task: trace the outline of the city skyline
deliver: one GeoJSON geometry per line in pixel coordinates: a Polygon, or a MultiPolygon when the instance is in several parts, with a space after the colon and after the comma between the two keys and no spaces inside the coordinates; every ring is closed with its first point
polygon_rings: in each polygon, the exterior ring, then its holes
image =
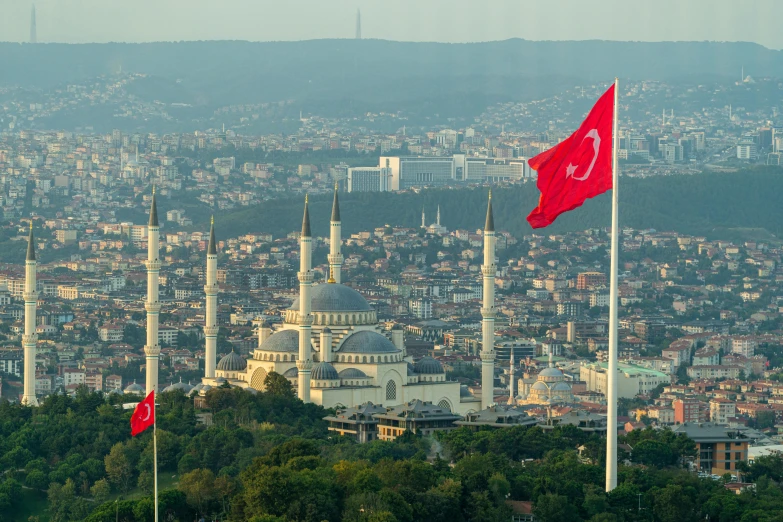
{"type": "MultiPolygon", "coordinates": [[[[776,29],[775,22],[783,13],[783,5],[770,0],[756,0],[739,4],[725,0],[714,2],[696,0],[683,5],[670,0],[649,4],[608,0],[599,4],[579,3],[569,0],[518,2],[503,0],[487,5],[464,4],[455,9],[453,4],[438,0],[422,5],[405,2],[389,5],[375,1],[361,3],[336,0],[327,4],[306,0],[278,4],[232,0],[217,5],[203,5],[196,11],[188,10],[183,0],[170,0],[162,4],[144,0],[131,4],[108,4],[94,0],[77,0],[65,4],[51,0],[39,0],[36,4],[38,41],[67,43],[134,42],[198,40],[289,41],[331,38],[352,38],[356,36],[356,14],[359,7],[363,10],[363,38],[408,41],[435,41],[449,43],[477,42],[521,38],[531,40],[698,41],[735,41],[752,42],[773,49],[783,49],[783,36],[776,29]],[[303,12],[309,12],[308,19],[318,20],[318,24],[298,23],[303,12]],[[155,13],[139,25],[140,13],[155,13]],[[675,8],[679,16],[672,17],[670,8],[675,8]],[[483,18],[487,23],[477,24],[483,18]]],[[[28,26],[33,3],[15,2],[4,7],[4,16],[0,22],[0,33],[4,41],[29,42],[28,26]]]]}

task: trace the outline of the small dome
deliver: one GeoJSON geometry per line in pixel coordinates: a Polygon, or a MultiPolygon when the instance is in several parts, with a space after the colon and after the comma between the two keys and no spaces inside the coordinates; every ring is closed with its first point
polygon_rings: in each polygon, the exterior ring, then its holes
{"type": "Polygon", "coordinates": [[[298,370],[295,366],[285,371],[282,375],[287,378],[293,378],[298,377],[298,370]]]}
{"type": "Polygon", "coordinates": [[[339,380],[339,376],[336,370],[330,363],[326,362],[320,362],[313,367],[311,375],[311,380],[339,380]]]}
{"type": "Polygon", "coordinates": [[[547,367],[539,373],[537,378],[540,380],[550,381],[559,380],[563,380],[564,376],[561,370],[553,367],[547,367]]]}
{"type": "Polygon", "coordinates": [[[322,331],[324,333],[332,333],[331,329],[327,327],[324,327],[322,331]]]}
{"type": "Polygon", "coordinates": [[[564,382],[557,382],[559,383],[555,383],[553,387],[551,388],[553,392],[571,392],[571,387],[568,383],[564,382]]]}
{"type": "Polygon", "coordinates": [[[192,386],[188,384],[183,382],[180,379],[180,382],[172,384],[164,389],[163,388],[163,392],[180,391],[187,394],[192,390],[192,386]]]}
{"type": "Polygon", "coordinates": [[[444,373],[441,363],[429,356],[425,356],[417,362],[414,367],[417,374],[440,374],[444,373]]]}
{"type": "Polygon", "coordinates": [[[362,379],[367,378],[366,374],[360,370],[355,368],[348,368],[339,372],[339,379],[362,379]]]}
{"type": "Polygon", "coordinates": [[[127,394],[143,393],[145,392],[145,388],[135,382],[128,386],[124,389],[124,393],[127,394]]]}
{"type": "Polygon", "coordinates": [[[289,352],[298,353],[299,335],[297,330],[289,329],[285,329],[277,332],[268,337],[261,345],[258,349],[262,351],[281,352],[289,352]]]}
{"type": "Polygon", "coordinates": [[[205,395],[208,391],[212,389],[212,386],[205,383],[199,391],[199,395],[205,395]]]}
{"type": "Polygon", "coordinates": [[[393,343],[384,336],[378,333],[371,331],[363,330],[352,334],[343,342],[339,349],[340,353],[398,353],[401,351],[395,347],[393,343]]]}
{"type": "Polygon", "coordinates": [[[406,363],[407,371],[407,375],[409,376],[413,376],[417,375],[416,371],[413,364],[409,362],[406,363]]]}
{"type": "Polygon", "coordinates": [[[549,390],[545,383],[541,381],[538,381],[531,386],[531,391],[534,390],[542,392],[548,392],[549,390]]]}
{"type": "Polygon", "coordinates": [[[233,351],[221,358],[217,365],[217,370],[224,371],[241,371],[245,370],[247,363],[245,359],[240,356],[232,350],[233,351]]]}
{"type": "MultiPolygon", "coordinates": [[[[312,287],[311,292],[311,309],[313,312],[350,311],[370,311],[371,309],[365,298],[357,291],[349,287],[339,284],[335,284],[323,283],[312,287]]],[[[298,296],[289,309],[298,311],[300,308],[298,296]]]]}
{"type": "Polygon", "coordinates": [[[188,394],[189,395],[191,396],[196,395],[203,389],[204,385],[201,383],[197,383],[196,385],[192,387],[188,394]]]}

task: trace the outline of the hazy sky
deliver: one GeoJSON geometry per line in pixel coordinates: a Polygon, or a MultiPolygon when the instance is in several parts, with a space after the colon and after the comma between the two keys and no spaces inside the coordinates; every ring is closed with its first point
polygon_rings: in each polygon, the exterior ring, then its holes
{"type": "MultiPolygon", "coordinates": [[[[393,40],[457,42],[499,40],[517,37],[533,40],[574,40],[595,39],[661,41],[702,40],[755,42],[774,49],[783,49],[783,0],[363,0],[36,0],[38,42],[80,42],[195,40],[230,39],[258,41],[354,37],[356,8],[361,8],[363,37],[393,40]]],[[[25,0],[0,0],[0,41],[28,41],[31,2],[25,0]]]]}

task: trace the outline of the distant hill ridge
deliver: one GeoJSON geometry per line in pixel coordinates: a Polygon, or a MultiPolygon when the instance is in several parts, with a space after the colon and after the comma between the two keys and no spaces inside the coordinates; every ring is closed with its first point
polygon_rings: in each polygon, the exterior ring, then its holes
{"type": "Polygon", "coordinates": [[[609,82],[614,76],[639,80],[705,80],[713,78],[739,78],[741,69],[754,76],[777,76],[783,71],[783,53],[751,43],[690,42],[663,42],[659,43],[592,41],[569,42],[510,40],[480,43],[448,44],[345,39],[284,42],[203,41],[171,43],[35,44],[0,43],[0,84],[45,89],[116,71],[143,73],[162,78],[162,83],[145,95],[166,101],[211,106],[264,102],[291,99],[318,104],[330,100],[352,100],[395,111],[403,103],[424,100],[445,111],[458,109],[440,101],[446,91],[455,106],[467,99],[479,98],[477,103],[542,96],[555,88],[593,81],[609,82]]]}

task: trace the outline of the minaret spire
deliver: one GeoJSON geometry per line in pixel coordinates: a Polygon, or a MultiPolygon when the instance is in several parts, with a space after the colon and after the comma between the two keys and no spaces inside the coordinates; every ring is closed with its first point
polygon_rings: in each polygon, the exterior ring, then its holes
{"type": "Polygon", "coordinates": [[[330,227],[330,252],[328,258],[330,269],[330,282],[341,284],[341,269],[343,258],[341,251],[341,221],[338,197],[338,186],[335,182],[333,203],[330,227]]]}
{"type": "Polygon", "coordinates": [[[312,366],[311,327],[313,319],[311,313],[311,288],[313,280],[312,261],[312,243],[307,196],[306,195],[301,238],[300,236],[300,270],[298,274],[300,285],[300,292],[299,301],[300,305],[299,316],[299,346],[297,363],[298,377],[298,397],[305,403],[310,402],[310,387],[312,366]]]}
{"type": "Polygon", "coordinates": [[[38,406],[35,390],[36,372],[35,364],[37,339],[36,328],[37,300],[38,296],[37,287],[37,265],[33,232],[33,221],[31,217],[25,268],[25,285],[23,297],[25,302],[24,331],[22,338],[22,344],[24,356],[24,372],[22,404],[30,406],[38,406]]]}
{"type": "Polygon", "coordinates": [[[422,207],[421,218],[421,228],[426,228],[425,215],[424,207],[422,207]]]}
{"type": "Polygon", "coordinates": [[[491,190],[488,199],[488,207],[484,233],[484,262],[481,268],[483,279],[483,299],[481,311],[482,317],[482,345],[481,356],[482,392],[481,397],[483,410],[489,407],[494,403],[494,363],[496,356],[494,348],[495,336],[495,276],[496,272],[495,255],[495,239],[494,222],[492,210],[491,190]]]}
{"type": "Polygon", "coordinates": [[[440,220],[440,205],[437,206],[436,223],[439,227],[441,223],[440,220]]]}
{"type": "Polygon", "coordinates": [[[219,328],[216,319],[217,297],[218,289],[216,277],[217,277],[217,253],[214,226],[214,216],[211,217],[210,236],[207,252],[206,271],[206,283],[204,287],[206,298],[205,323],[204,327],[205,343],[205,378],[214,378],[216,365],[216,341],[219,328]]]}
{"type": "Polygon", "coordinates": [[[147,270],[147,299],[145,305],[147,316],[146,344],[144,348],[146,359],[146,394],[154,390],[158,394],[158,374],[160,347],[158,330],[161,305],[159,301],[159,274],[161,264],[159,258],[159,226],[156,201],[155,188],[153,184],[149,223],[148,227],[148,257],[146,262],[147,270]]]}

